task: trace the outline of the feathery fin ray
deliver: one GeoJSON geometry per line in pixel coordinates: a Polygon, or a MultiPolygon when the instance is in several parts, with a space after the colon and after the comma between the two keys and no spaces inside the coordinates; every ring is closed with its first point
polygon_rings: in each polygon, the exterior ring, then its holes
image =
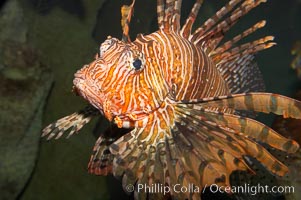
{"type": "Polygon", "coordinates": [[[67,130],[71,128],[71,130],[68,135],[67,138],[68,138],[79,131],[80,129],[92,119],[92,117],[100,114],[98,110],[92,106],[88,105],[82,110],[78,112],[76,112],[72,114],[62,118],[44,128],[42,132],[42,137],[48,136],[46,140],[49,140],[55,137],[55,139],[59,139],[67,130]]]}

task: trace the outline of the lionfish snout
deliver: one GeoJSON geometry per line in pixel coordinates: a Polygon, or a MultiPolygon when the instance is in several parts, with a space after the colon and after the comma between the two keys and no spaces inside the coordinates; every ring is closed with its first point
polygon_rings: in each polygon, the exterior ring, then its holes
{"type": "Polygon", "coordinates": [[[98,77],[102,75],[98,73],[102,70],[98,70],[99,66],[104,66],[104,62],[99,60],[96,61],[88,65],[86,65],[75,73],[74,76],[75,77],[73,81],[74,86],[74,90],[75,90],[77,94],[81,96],[95,107],[101,110],[102,110],[103,98],[104,94],[103,96],[101,88],[102,85],[98,78],[98,77]]]}

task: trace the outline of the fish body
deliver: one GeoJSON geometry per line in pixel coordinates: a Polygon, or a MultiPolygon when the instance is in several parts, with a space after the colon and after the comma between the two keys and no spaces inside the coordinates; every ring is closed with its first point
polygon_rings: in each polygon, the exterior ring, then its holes
{"type": "Polygon", "coordinates": [[[74,84],[77,92],[90,102],[94,107],[104,111],[105,115],[110,119],[114,116],[118,116],[118,120],[122,120],[124,124],[121,127],[129,128],[134,126],[141,127],[139,122],[133,125],[133,121],[138,122],[147,117],[153,111],[163,107],[167,103],[166,98],[170,101],[197,99],[216,96],[229,95],[230,91],[226,82],[212,61],[201,48],[193,44],[179,34],[173,33],[166,33],[163,31],[158,31],[146,36],[140,35],[135,41],[129,44],[124,43],[115,38],[109,38],[104,43],[105,45],[100,47],[101,57],[79,71],[75,75],[74,84]],[[106,72],[103,61],[108,59],[112,64],[106,72]],[[141,61],[141,69],[136,70],[133,64],[137,60],[141,61]],[[106,52],[106,44],[110,44],[110,51],[106,52]],[[87,88],[95,88],[88,91],[87,88]],[[110,106],[109,112],[107,106],[110,106]]]}
{"type": "MultiPolygon", "coordinates": [[[[63,118],[43,129],[43,136],[47,135],[48,139],[61,137],[66,130],[71,128],[69,136],[76,132],[95,115],[102,114],[120,128],[128,128],[128,132],[120,134],[102,134],[96,142],[88,167],[88,172],[100,175],[113,174],[118,177],[122,177],[122,182],[125,189],[130,185],[135,186],[135,199],[145,199],[149,193],[138,191],[139,184],[149,186],[158,183],[172,187],[178,184],[187,188],[193,185],[202,188],[212,184],[223,186],[230,186],[229,175],[236,170],[253,171],[245,159],[250,156],[256,159],[275,175],[283,176],[288,172],[288,168],[268,152],[260,143],[263,143],[287,153],[295,153],[299,147],[298,143],[284,137],[265,125],[251,118],[252,112],[274,113],[286,117],[301,118],[301,102],[278,94],[264,93],[264,85],[260,71],[254,60],[254,54],[275,45],[272,35],[237,46],[237,42],[265,25],[265,21],[261,21],[225,43],[220,44],[226,32],[244,15],[264,1],[258,0],[231,0],[200,27],[192,32],[192,27],[202,3],[201,0],[196,1],[184,25],[180,26],[181,0],[158,0],[157,9],[159,31],[146,35],[140,35],[132,42],[129,37],[129,25],[135,1],[130,6],[122,8],[122,21],[123,35],[122,40],[110,37],[102,43],[95,60],[75,73],[74,91],[88,101],[90,105],[82,111],[63,118]]],[[[200,199],[200,194],[189,191],[178,193],[171,190],[170,195],[176,199],[200,199]]],[[[164,194],[155,194],[162,198],[164,194]]]]}

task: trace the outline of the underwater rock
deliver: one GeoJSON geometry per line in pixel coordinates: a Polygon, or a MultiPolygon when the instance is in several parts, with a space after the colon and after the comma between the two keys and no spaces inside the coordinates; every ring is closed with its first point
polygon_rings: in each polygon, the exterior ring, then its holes
{"type": "Polygon", "coordinates": [[[65,11],[66,12],[76,16],[80,18],[80,19],[84,19],[85,15],[86,15],[83,0],[42,0],[44,1],[38,0],[26,0],[29,4],[33,6],[36,12],[43,15],[49,14],[51,11],[57,7],[58,7],[65,11]]]}
{"type": "Polygon", "coordinates": [[[17,0],[10,0],[5,3],[0,13],[0,25],[1,29],[0,34],[0,40],[3,40],[2,41],[7,39],[16,41],[21,42],[26,42],[27,27],[25,23],[24,22],[24,14],[22,9],[17,0]]]}
{"type": "MultiPolygon", "coordinates": [[[[89,1],[83,1],[86,15],[85,19],[81,19],[58,6],[53,6],[51,12],[45,14],[41,14],[27,1],[21,1],[24,9],[25,19],[28,23],[28,37],[35,47],[39,49],[43,63],[50,67],[54,75],[54,83],[46,105],[43,117],[43,126],[45,126],[58,117],[73,112],[87,104],[72,93],[72,82],[75,72],[95,56],[102,41],[95,42],[91,36],[92,29],[95,23],[97,9],[103,4],[104,0],[91,0],[89,1]]],[[[91,147],[96,141],[92,133],[94,123],[89,126],[85,127],[85,131],[69,139],[62,138],[61,140],[54,142],[48,142],[44,139],[41,139],[37,163],[31,179],[23,193],[19,197],[20,200],[24,200],[41,199],[45,200],[60,199],[109,199],[107,187],[107,179],[102,177],[91,175],[87,172],[87,166],[92,149],[91,147]]],[[[71,1],[68,0],[63,3],[71,1]]]]}
{"type": "Polygon", "coordinates": [[[42,112],[43,107],[52,82],[52,78],[49,69],[40,62],[35,55],[35,51],[31,48],[23,44],[12,42],[4,42],[3,60],[5,68],[0,71],[0,125],[0,147],[0,180],[0,193],[2,199],[14,199],[22,190],[29,178],[33,170],[38,151],[40,135],[42,112]],[[33,60],[28,60],[29,54],[33,56],[33,60]],[[16,59],[11,60],[12,56],[16,59]]]}
{"type": "Polygon", "coordinates": [[[34,168],[39,146],[42,112],[45,100],[50,89],[52,77],[48,67],[47,67],[39,61],[39,57],[36,50],[26,43],[26,38],[27,28],[23,20],[23,13],[22,9],[16,0],[12,0],[7,2],[0,14],[0,24],[1,28],[0,37],[0,108],[0,193],[0,199],[15,199],[23,190],[31,175],[34,168]]]}

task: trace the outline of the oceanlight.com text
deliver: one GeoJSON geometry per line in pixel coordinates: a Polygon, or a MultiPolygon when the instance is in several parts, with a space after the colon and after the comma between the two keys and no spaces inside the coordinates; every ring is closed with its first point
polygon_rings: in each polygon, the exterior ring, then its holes
{"type": "Polygon", "coordinates": [[[208,187],[210,191],[210,192],[215,193],[219,192],[222,193],[230,193],[237,194],[241,193],[253,195],[260,194],[260,193],[265,194],[263,193],[270,194],[283,194],[294,193],[294,186],[277,186],[263,185],[259,184],[255,185],[246,184],[238,186],[219,186],[215,184],[213,184],[209,186],[208,187]]]}
{"type": "Polygon", "coordinates": [[[271,194],[283,194],[294,193],[295,189],[294,186],[275,186],[263,185],[259,184],[255,185],[246,184],[238,186],[219,186],[216,184],[209,185],[205,185],[205,187],[199,188],[201,187],[191,184],[189,184],[184,186],[180,184],[176,184],[171,186],[167,185],[159,184],[153,184],[149,185],[145,184],[138,184],[135,186],[130,184],[126,186],[127,192],[131,192],[135,191],[139,193],[160,193],[164,194],[171,193],[204,193],[206,189],[213,193],[222,193],[237,194],[241,193],[247,194],[254,195],[262,193],[271,194]]]}

